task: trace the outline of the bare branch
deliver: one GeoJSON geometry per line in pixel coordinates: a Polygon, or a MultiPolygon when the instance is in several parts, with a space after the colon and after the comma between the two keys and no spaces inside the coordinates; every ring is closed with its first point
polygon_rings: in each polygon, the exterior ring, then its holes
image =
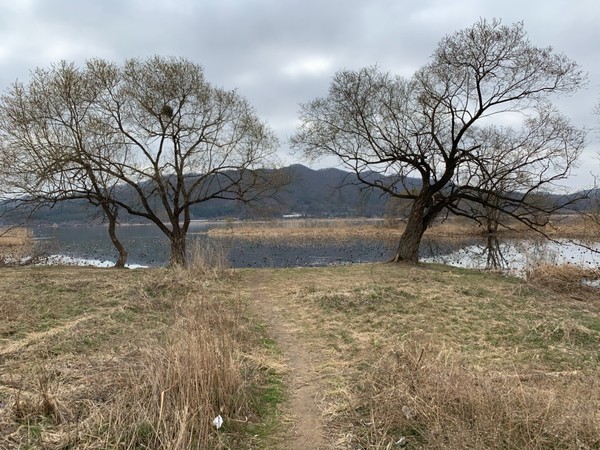
{"type": "Polygon", "coordinates": [[[393,198],[413,200],[405,233],[401,238],[396,260],[417,261],[420,238],[433,220],[446,210],[482,222],[488,216],[490,231],[506,218],[520,221],[533,228],[543,225],[546,215],[567,205],[572,199],[550,203],[539,199],[556,189],[556,184],[568,176],[584,145],[585,132],[574,127],[551,106],[549,99],[551,94],[575,92],[585,81],[585,76],[574,62],[548,48],[539,48],[529,42],[520,22],[507,27],[496,21],[481,20],[471,27],[442,38],[430,62],[408,80],[382,72],[376,67],[338,72],[332,80],[328,95],[301,106],[300,113],[301,124],[290,142],[310,159],[332,154],[366,186],[393,198]],[[418,176],[419,189],[406,189],[402,180],[418,176]],[[367,175],[375,171],[384,176],[376,181],[367,175]],[[505,117],[511,121],[494,123],[505,117]]]}

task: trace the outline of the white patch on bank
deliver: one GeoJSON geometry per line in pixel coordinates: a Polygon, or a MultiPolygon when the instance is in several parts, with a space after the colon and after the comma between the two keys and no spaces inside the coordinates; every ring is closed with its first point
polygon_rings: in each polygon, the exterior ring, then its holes
{"type": "MultiPolygon", "coordinates": [[[[69,266],[81,266],[105,268],[113,267],[116,262],[105,260],[89,259],[72,257],[64,255],[49,255],[41,260],[37,265],[45,265],[54,266],[58,265],[69,266]]],[[[126,264],[125,267],[131,269],[135,269],[148,268],[148,266],[136,264],[126,264]]]]}

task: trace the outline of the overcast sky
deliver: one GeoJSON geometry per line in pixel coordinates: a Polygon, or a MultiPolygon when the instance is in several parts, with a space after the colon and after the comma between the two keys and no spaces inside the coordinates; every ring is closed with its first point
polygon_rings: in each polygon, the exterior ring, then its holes
{"type": "MultiPolygon", "coordinates": [[[[523,21],[531,41],[540,46],[551,46],[578,62],[589,75],[588,87],[576,95],[557,102],[563,112],[579,126],[598,127],[600,118],[593,115],[593,109],[600,97],[600,2],[596,0],[216,0],[0,0],[0,88],[3,92],[16,79],[27,81],[30,70],[62,60],[81,62],[88,58],[99,57],[121,63],[125,58],[158,55],[182,56],[202,65],[209,82],[230,89],[235,88],[252,103],[261,117],[270,123],[279,136],[285,163],[305,162],[287,152],[287,139],[294,130],[299,104],[326,94],[331,77],[338,69],[354,69],[377,63],[381,69],[408,76],[428,61],[438,41],[445,35],[469,26],[480,18],[500,18],[506,24],[523,21]]],[[[592,132],[580,167],[569,183],[572,187],[591,185],[590,170],[600,171],[600,163],[594,156],[598,151],[598,132],[592,132]]]]}

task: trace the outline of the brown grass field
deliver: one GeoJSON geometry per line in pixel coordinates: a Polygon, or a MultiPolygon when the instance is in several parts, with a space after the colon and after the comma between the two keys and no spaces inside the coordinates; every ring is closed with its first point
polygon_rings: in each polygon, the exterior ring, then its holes
{"type": "Polygon", "coordinates": [[[319,378],[322,382],[319,404],[330,448],[393,448],[404,439],[408,448],[438,449],[484,449],[488,448],[563,449],[599,448],[600,444],[600,410],[599,371],[600,305],[597,292],[583,288],[564,292],[514,279],[440,266],[411,267],[375,264],[322,270],[318,269],[275,270],[256,274],[265,285],[277,286],[275,306],[291,330],[296,330],[316,355],[319,378]]]}
{"type": "MultiPolygon", "coordinates": [[[[232,236],[245,239],[297,239],[316,240],[324,238],[335,239],[343,239],[363,237],[378,239],[399,238],[404,231],[405,223],[398,221],[392,221],[384,219],[302,219],[298,220],[278,220],[259,222],[232,222],[223,227],[210,229],[208,233],[211,237],[228,237],[232,236]]],[[[556,238],[586,238],[595,240],[600,239],[600,227],[596,222],[580,217],[563,216],[554,218],[547,226],[540,230],[547,235],[556,238]]],[[[486,230],[473,222],[459,218],[436,223],[426,231],[426,235],[438,238],[474,236],[486,234],[486,230]]],[[[539,234],[520,223],[514,223],[508,228],[504,227],[499,228],[497,235],[507,237],[522,237],[526,235],[535,236],[539,234]]]]}
{"type": "Polygon", "coordinates": [[[374,264],[319,268],[225,270],[221,267],[208,269],[199,262],[188,269],[125,270],[57,267],[2,268],[0,277],[0,448],[5,449],[357,449],[600,449],[600,298],[598,291],[571,281],[587,275],[545,266],[525,280],[437,265],[374,264]],[[210,423],[219,413],[225,421],[219,431],[210,423]]]}
{"type": "Polygon", "coordinates": [[[230,275],[215,277],[216,271],[180,270],[125,270],[55,267],[21,267],[0,270],[0,396],[0,449],[150,449],[241,448],[241,442],[254,447],[254,442],[268,443],[274,408],[283,396],[281,384],[268,363],[276,358],[267,355],[273,351],[262,342],[259,325],[246,319],[244,301],[231,285],[230,275]],[[211,422],[219,414],[225,418],[225,425],[218,432],[211,422]]]}

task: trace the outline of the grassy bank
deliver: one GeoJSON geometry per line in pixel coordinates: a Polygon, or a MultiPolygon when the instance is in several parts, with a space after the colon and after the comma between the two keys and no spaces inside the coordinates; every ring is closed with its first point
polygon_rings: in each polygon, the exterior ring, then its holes
{"type": "Polygon", "coordinates": [[[263,345],[259,327],[246,319],[241,298],[230,288],[232,280],[226,272],[214,273],[178,270],[119,271],[109,269],[38,267],[0,270],[0,398],[0,448],[28,449],[137,449],[240,448],[240,442],[260,444],[259,438],[274,411],[271,400],[262,396],[261,392],[279,387],[266,362],[271,350],[263,345]],[[211,423],[218,414],[225,420],[219,431],[211,423]]]}
{"type": "Polygon", "coordinates": [[[148,270],[134,271],[82,268],[5,268],[0,271],[0,400],[0,448],[63,449],[292,448],[286,430],[295,419],[286,414],[286,358],[267,326],[260,323],[251,305],[260,301],[282,336],[294,335],[293,345],[301,345],[309,354],[314,381],[318,387],[316,399],[327,448],[412,449],[600,449],[600,302],[596,291],[574,284],[566,286],[539,278],[541,284],[436,265],[409,266],[374,264],[342,267],[221,271],[148,270]],[[225,424],[219,431],[210,423],[220,413],[225,424]]]}
{"type": "Polygon", "coordinates": [[[250,284],[261,284],[261,296],[272,299],[273,311],[282,323],[287,323],[289,332],[298,334],[315,355],[322,388],[319,405],[330,448],[410,449],[591,449],[600,447],[600,354],[597,349],[600,338],[600,305],[596,290],[571,287],[565,292],[515,279],[441,266],[412,267],[376,264],[322,269],[296,269],[242,272],[250,284]]]}

